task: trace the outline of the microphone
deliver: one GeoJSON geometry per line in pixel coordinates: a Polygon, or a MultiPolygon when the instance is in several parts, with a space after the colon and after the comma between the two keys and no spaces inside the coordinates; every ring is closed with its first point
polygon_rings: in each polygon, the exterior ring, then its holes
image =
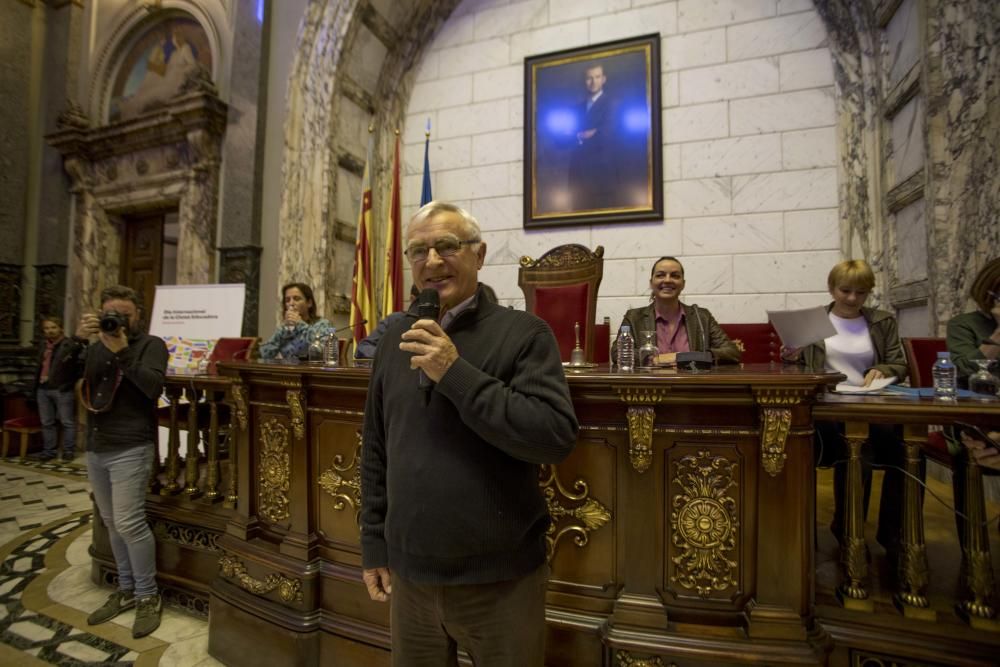
{"type": "Polygon", "coordinates": [[[355,328],[355,327],[367,324],[367,319],[363,319],[361,320],[338,328],[334,328],[331,333],[335,334],[341,332],[355,328]]]}
{"type": "Polygon", "coordinates": [[[700,313],[699,307],[695,304],[691,304],[690,308],[693,312],[698,323],[701,335],[703,351],[678,352],[676,356],[677,367],[680,368],[685,365],[689,366],[691,370],[709,368],[713,365],[713,356],[709,348],[708,337],[700,313]]]}
{"type": "MultiPolygon", "coordinates": [[[[417,299],[417,319],[429,319],[437,321],[440,311],[440,298],[438,292],[431,288],[427,288],[421,291],[417,299]]],[[[419,369],[418,378],[418,387],[424,391],[428,391],[432,389],[433,383],[426,375],[423,369],[419,369]]]]}

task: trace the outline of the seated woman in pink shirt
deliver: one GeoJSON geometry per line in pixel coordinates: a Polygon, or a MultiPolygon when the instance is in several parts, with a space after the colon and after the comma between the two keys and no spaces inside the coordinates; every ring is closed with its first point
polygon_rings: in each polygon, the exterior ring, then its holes
{"type": "Polygon", "coordinates": [[[728,337],[707,309],[682,303],[679,297],[685,286],[684,268],[677,258],[665,255],[655,262],[652,268],[650,280],[651,302],[648,306],[628,310],[621,324],[630,326],[637,347],[642,344],[641,331],[656,331],[656,343],[659,353],[656,360],[659,365],[675,363],[677,352],[711,351],[716,363],[739,363],[741,351],[728,337]]]}

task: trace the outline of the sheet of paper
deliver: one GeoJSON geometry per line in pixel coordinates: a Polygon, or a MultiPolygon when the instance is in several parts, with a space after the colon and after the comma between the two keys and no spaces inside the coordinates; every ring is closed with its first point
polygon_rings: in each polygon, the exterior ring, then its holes
{"type": "Polygon", "coordinates": [[[781,339],[782,343],[786,348],[793,349],[801,348],[836,334],[836,331],[830,321],[825,306],[818,306],[810,308],[780,311],[767,311],[768,317],[781,339]]]}
{"type": "Polygon", "coordinates": [[[879,379],[874,380],[869,386],[863,386],[851,385],[847,383],[841,383],[835,386],[835,391],[839,393],[859,394],[872,393],[878,392],[896,381],[896,377],[892,376],[887,378],[879,379]]]}

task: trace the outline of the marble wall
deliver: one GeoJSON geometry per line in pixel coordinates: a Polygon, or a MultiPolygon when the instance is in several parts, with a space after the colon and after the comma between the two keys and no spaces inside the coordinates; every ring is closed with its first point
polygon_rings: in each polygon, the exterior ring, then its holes
{"type": "Polygon", "coordinates": [[[809,0],[684,0],[661,2],[532,0],[514,3],[467,0],[456,8],[421,59],[406,115],[406,213],[412,213],[419,199],[425,122],[432,120],[431,161],[435,197],[458,201],[480,218],[488,248],[482,279],[494,286],[504,302],[523,307],[516,274],[520,255],[536,256],[563,242],[605,247],[605,269],[597,315],[618,320],[626,308],[647,304],[649,269],[656,258],[667,253],[681,257],[687,272],[686,299],[710,308],[722,322],[764,322],[766,309],[792,308],[826,302],[825,273],[841,256],[838,207],[838,142],[833,67],[825,25],[809,0]],[[652,32],[661,34],[665,220],[651,223],[598,225],[526,232],[522,227],[524,57],[652,32]]]}
{"type": "Polygon", "coordinates": [[[1000,256],[1000,77],[1000,3],[983,0],[926,0],[928,61],[927,130],[928,161],[931,168],[929,183],[929,236],[928,247],[934,279],[932,304],[938,333],[942,335],[948,318],[973,306],[966,300],[969,289],[979,269],[991,259],[1000,256]]]}

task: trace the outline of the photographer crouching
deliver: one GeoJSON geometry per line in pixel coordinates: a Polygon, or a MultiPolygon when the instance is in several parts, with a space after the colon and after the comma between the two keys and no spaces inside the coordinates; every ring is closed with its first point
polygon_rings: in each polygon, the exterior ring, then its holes
{"type": "Polygon", "coordinates": [[[94,498],[109,535],[118,573],[118,589],[86,621],[91,625],[107,622],[128,609],[136,608],[132,634],[135,639],[148,635],[159,627],[162,605],[156,582],[155,539],[146,520],[145,509],[146,490],[156,445],[157,427],[155,408],[163,387],[168,355],[163,339],[143,333],[140,326],[140,298],[137,292],[125,286],[112,286],[101,292],[101,314],[87,314],[81,318],[74,340],[83,368],[82,401],[87,410],[87,467],[94,498]]]}

